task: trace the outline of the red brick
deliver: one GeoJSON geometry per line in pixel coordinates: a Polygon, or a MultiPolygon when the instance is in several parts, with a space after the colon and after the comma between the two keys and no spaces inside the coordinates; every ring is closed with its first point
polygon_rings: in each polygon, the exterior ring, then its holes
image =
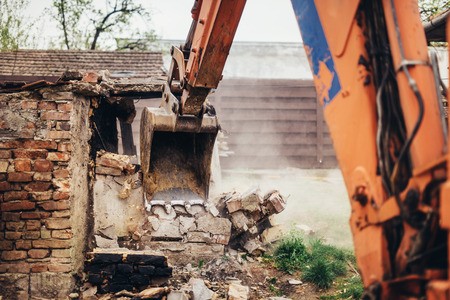
{"type": "Polygon", "coordinates": [[[73,104],[70,102],[66,102],[68,103],[59,103],[57,104],[58,108],[58,110],[63,111],[71,111],[73,108],[73,104]]]}
{"type": "Polygon", "coordinates": [[[36,240],[40,238],[41,238],[41,232],[39,231],[27,231],[29,232],[24,232],[22,238],[28,240],[36,240]]]}
{"type": "Polygon", "coordinates": [[[8,191],[13,189],[12,185],[8,182],[4,181],[2,182],[0,182],[0,192],[8,191]]]}
{"type": "Polygon", "coordinates": [[[41,158],[41,159],[45,159],[47,156],[48,151],[44,149],[14,149],[13,152],[13,158],[28,158],[34,160],[41,158]]]}
{"type": "Polygon", "coordinates": [[[46,191],[42,192],[32,192],[30,198],[34,201],[41,201],[50,200],[52,197],[52,191],[46,191]]]}
{"type": "Polygon", "coordinates": [[[30,258],[37,259],[41,259],[46,257],[49,256],[49,250],[37,249],[33,249],[28,251],[28,255],[30,258]]]}
{"type": "Polygon", "coordinates": [[[43,202],[38,204],[38,206],[47,211],[48,211],[66,210],[70,208],[70,201],[66,200],[61,200],[59,201],[49,201],[43,202]]]}
{"type": "Polygon", "coordinates": [[[28,109],[37,109],[38,106],[38,102],[36,101],[29,101],[23,100],[21,103],[21,108],[25,110],[28,109]]]}
{"type": "Polygon", "coordinates": [[[69,264],[49,264],[48,267],[49,272],[62,273],[67,273],[72,271],[73,270],[71,265],[69,264]]]}
{"type": "Polygon", "coordinates": [[[29,193],[26,191],[10,191],[4,193],[4,201],[19,200],[23,200],[28,199],[29,193]]]}
{"type": "Polygon", "coordinates": [[[11,140],[13,141],[6,141],[0,142],[0,149],[14,149],[21,148],[22,146],[22,142],[15,140],[11,140]]]}
{"type": "Polygon", "coordinates": [[[66,229],[71,228],[71,224],[70,219],[60,219],[54,218],[56,219],[46,219],[45,222],[45,227],[48,229],[66,229]]]}
{"type": "Polygon", "coordinates": [[[0,207],[2,211],[14,211],[33,210],[35,207],[35,203],[27,200],[23,200],[21,201],[15,201],[7,202],[0,204],[0,207]]]}
{"type": "Polygon", "coordinates": [[[18,250],[28,250],[32,248],[32,245],[30,240],[17,240],[15,243],[17,251],[18,250]]]}
{"type": "Polygon", "coordinates": [[[47,138],[52,139],[58,140],[63,139],[70,139],[71,137],[71,132],[69,131],[64,131],[52,130],[47,132],[47,138]]]}
{"type": "Polygon", "coordinates": [[[21,260],[27,258],[27,252],[25,251],[2,251],[1,255],[1,259],[6,261],[21,260]]]}
{"type": "Polygon", "coordinates": [[[56,250],[52,250],[52,254],[51,255],[52,257],[61,258],[70,258],[71,256],[71,250],[69,249],[65,249],[61,250],[55,249],[56,250]]]}
{"type": "Polygon", "coordinates": [[[22,231],[22,228],[23,230],[25,226],[25,222],[6,222],[5,227],[7,230],[14,231],[22,231]]]}
{"type": "Polygon", "coordinates": [[[31,272],[34,273],[38,273],[47,272],[48,270],[48,264],[44,263],[36,263],[31,265],[31,272]]]}
{"type": "Polygon", "coordinates": [[[44,120],[70,120],[70,112],[49,111],[48,111],[46,111],[41,113],[41,119],[44,120]]]}
{"type": "Polygon", "coordinates": [[[1,240],[0,243],[0,250],[13,250],[13,242],[11,241],[5,240],[1,240]]]}
{"type": "Polygon", "coordinates": [[[71,175],[70,174],[68,169],[59,169],[61,170],[57,170],[53,171],[53,176],[58,179],[61,178],[67,178],[71,175]]]}
{"type": "Polygon", "coordinates": [[[32,181],[33,174],[31,173],[15,172],[11,172],[9,173],[8,174],[8,181],[11,182],[28,182],[32,181]]]}
{"type": "Polygon", "coordinates": [[[21,219],[41,219],[41,213],[39,212],[23,212],[21,215],[21,219]]]}
{"type": "Polygon", "coordinates": [[[32,245],[34,248],[41,249],[67,249],[71,247],[71,240],[70,240],[49,239],[45,240],[36,240],[32,241],[32,245]]]}
{"type": "Polygon", "coordinates": [[[47,140],[26,140],[24,143],[24,148],[31,149],[47,149],[56,150],[57,148],[57,144],[55,141],[47,140]]]}
{"type": "Polygon", "coordinates": [[[14,167],[16,172],[27,172],[31,171],[31,161],[28,159],[18,159],[14,161],[14,167]]]}
{"type": "Polygon", "coordinates": [[[38,104],[39,111],[40,110],[56,110],[57,106],[55,102],[51,101],[40,101],[38,104]]]}
{"type": "Polygon", "coordinates": [[[22,235],[22,232],[7,232],[9,231],[5,232],[5,239],[10,240],[16,240],[21,239],[22,235]]]}
{"type": "Polygon", "coordinates": [[[8,272],[11,273],[19,273],[26,274],[30,272],[30,266],[28,263],[20,262],[18,263],[9,264],[8,272]]]}
{"type": "Polygon", "coordinates": [[[52,180],[52,173],[50,172],[37,172],[33,175],[33,179],[36,181],[47,181],[47,182],[52,180]]]}
{"type": "Polygon", "coordinates": [[[3,212],[2,215],[2,221],[20,221],[21,212],[20,214],[20,212],[13,213],[15,212],[3,212]]]}
{"type": "Polygon", "coordinates": [[[41,228],[41,222],[38,220],[28,220],[30,221],[26,221],[26,230],[29,231],[33,231],[40,230],[41,228]]]}
{"type": "Polygon", "coordinates": [[[53,199],[56,200],[62,200],[69,199],[70,197],[70,196],[69,192],[55,191],[53,194],[53,199]]]}
{"type": "Polygon", "coordinates": [[[53,164],[51,161],[43,159],[38,159],[40,160],[36,160],[34,164],[34,170],[38,172],[51,172],[53,169],[53,164]]]}
{"type": "Polygon", "coordinates": [[[70,158],[69,154],[61,152],[52,152],[48,153],[47,159],[53,161],[68,161],[70,158]]]}
{"type": "Polygon", "coordinates": [[[9,150],[0,150],[0,159],[7,159],[11,158],[11,151],[9,150]]]}
{"type": "Polygon", "coordinates": [[[43,192],[48,191],[51,186],[51,183],[47,182],[31,182],[24,187],[25,190],[32,192],[43,192]]]}
{"type": "Polygon", "coordinates": [[[58,151],[63,152],[70,152],[72,151],[72,147],[71,143],[63,142],[65,143],[58,143],[58,151]]]}
{"type": "Polygon", "coordinates": [[[53,230],[52,233],[52,238],[63,239],[71,239],[73,236],[73,234],[71,230],[53,230]]]}
{"type": "Polygon", "coordinates": [[[52,212],[52,215],[50,215],[54,218],[67,218],[71,216],[71,211],[69,210],[64,210],[60,211],[56,211],[52,212]]]}

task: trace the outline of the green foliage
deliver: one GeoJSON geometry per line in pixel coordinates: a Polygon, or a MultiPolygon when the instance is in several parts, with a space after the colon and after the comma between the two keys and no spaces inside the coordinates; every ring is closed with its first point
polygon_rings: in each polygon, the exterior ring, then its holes
{"type": "Polygon", "coordinates": [[[149,40],[154,40],[155,35],[153,30],[148,29],[147,25],[150,19],[150,13],[141,5],[136,3],[135,0],[106,0],[104,6],[99,6],[97,1],[89,0],[52,0],[53,7],[52,16],[58,22],[61,32],[60,41],[60,45],[68,49],[87,49],[94,50],[99,48],[108,49],[136,49],[143,50],[146,46],[149,40]],[[141,24],[136,26],[139,22],[133,22],[139,19],[141,24]]]}
{"type": "MultiPolygon", "coordinates": [[[[275,265],[278,269],[282,270],[291,274],[297,271],[301,271],[301,277],[303,281],[314,283],[317,287],[326,289],[332,286],[334,281],[339,277],[346,276],[348,272],[348,264],[355,261],[354,255],[350,252],[325,243],[320,239],[316,239],[310,240],[307,246],[300,235],[296,234],[291,234],[280,242],[274,251],[273,258],[275,265]]],[[[359,290],[360,285],[351,283],[346,290],[351,294],[356,294],[359,290]]]]}
{"type": "Polygon", "coordinates": [[[29,6],[29,0],[9,0],[7,1],[0,1],[0,51],[11,50],[16,50],[28,46],[31,40],[29,32],[33,25],[23,14],[23,8],[29,6]]]}
{"type": "Polygon", "coordinates": [[[426,22],[431,20],[432,18],[438,14],[447,10],[450,9],[450,2],[446,0],[419,0],[419,10],[421,15],[422,21],[426,22]]]}
{"type": "Polygon", "coordinates": [[[323,259],[313,259],[303,270],[302,275],[302,279],[307,282],[311,282],[320,288],[326,288],[324,289],[330,288],[332,284],[335,277],[332,267],[330,263],[323,259]]]}
{"type": "Polygon", "coordinates": [[[309,259],[309,255],[306,247],[300,235],[292,234],[286,238],[282,240],[275,250],[274,255],[275,266],[279,269],[291,274],[296,271],[301,269],[305,262],[309,259]]]}

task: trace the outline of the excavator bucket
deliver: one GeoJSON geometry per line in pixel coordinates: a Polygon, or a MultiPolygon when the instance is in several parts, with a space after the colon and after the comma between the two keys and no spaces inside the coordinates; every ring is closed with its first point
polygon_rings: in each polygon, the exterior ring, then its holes
{"type": "Polygon", "coordinates": [[[143,172],[143,183],[148,206],[156,203],[160,204],[181,203],[179,202],[201,204],[208,196],[211,167],[211,160],[215,141],[219,128],[216,116],[205,115],[201,118],[190,116],[180,116],[164,108],[154,108],[146,107],[142,113],[140,130],[141,164],[143,172]]]}

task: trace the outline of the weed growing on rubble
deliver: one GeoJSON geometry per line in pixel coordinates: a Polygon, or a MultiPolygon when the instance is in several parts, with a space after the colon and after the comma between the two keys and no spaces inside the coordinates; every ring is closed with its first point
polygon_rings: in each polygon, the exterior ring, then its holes
{"type": "Polygon", "coordinates": [[[320,288],[327,289],[331,287],[336,280],[338,282],[337,286],[339,293],[328,297],[342,296],[344,298],[323,298],[326,299],[358,299],[358,295],[362,294],[362,284],[359,275],[355,275],[350,278],[344,276],[348,276],[348,265],[355,264],[355,257],[351,252],[326,244],[320,239],[311,239],[306,245],[300,235],[294,233],[282,240],[275,249],[273,257],[274,263],[277,268],[286,272],[292,274],[296,271],[301,271],[301,277],[303,281],[312,283],[320,288]]]}
{"type": "Polygon", "coordinates": [[[306,247],[301,236],[295,234],[291,234],[280,242],[280,243],[275,250],[273,258],[274,258],[275,265],[278,269],[286,272],[290,274],[294,273],[296,271],[301,270],[305,263],[310,257],[306,247]]]}

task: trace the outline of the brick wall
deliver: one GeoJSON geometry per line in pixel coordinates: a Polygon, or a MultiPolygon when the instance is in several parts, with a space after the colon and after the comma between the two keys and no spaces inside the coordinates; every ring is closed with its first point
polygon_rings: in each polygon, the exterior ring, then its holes
{"type": "Polygon", "coordinates": [[[90,101],[84,97],[74,95],[70,89],[70,84],[21,92],[0,94],[0,290],[0,294],[4,299],[49,298],[60,298],[67,295],[74,286],[75,282],[74,276],[81,271],[85,251],[88,228],[87,218],[89,199],[88,169],[90,132],[89,127],[89,111],[90,101]]]}

